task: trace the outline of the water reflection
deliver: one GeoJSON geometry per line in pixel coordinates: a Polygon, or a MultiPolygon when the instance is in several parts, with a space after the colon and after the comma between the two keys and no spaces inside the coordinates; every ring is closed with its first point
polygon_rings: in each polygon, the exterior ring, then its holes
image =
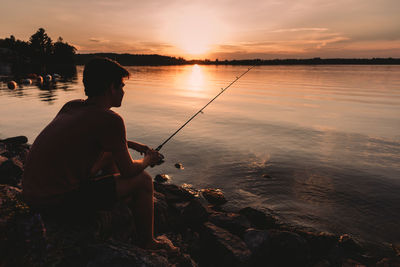
{"type": "MultiPolygon", "coordinates": [[[[191,183],[195,188],[216,187],[224,190],[231,206],[249,206],[273,209],[290,221],[324,230],[356,234],[370,240],[396,241],[400,238],[399,233],[393,222],[399,221],[400,159],[400,104],[399,100],[400,66],[322,66],[315,67],[293,66],[262,66],[254,69],[173,139],[163,149],[167,162],[161,166],[148,171],[152,174],[168,173],[176,184],[191,183]],[[183,172],[174,167],[175,162],[182,162],[186,167],[183,172]]],[[[133,76],[128,82],[123,106],[116,110],[125,120],[128,138],[154,146],[158,145],[192,115],[244,70],[244,66],[185,66],[140,67],[128,67],[133,76]]],[[[11,92],[4,83],[0,83],[0,121],[1,137],[24,134],[32,140],[57,113],[64,103],[72,99],[84,98],[82,79],[83,67],[79,67],[77,76],[69,81],[61,80],[51,86],[23,86],[11,92]]]]}
{"type": "Polygon", "coordinates": [[[187,86],[186,86],[188,90],[194,90],[199,91],[197,90],[202,90],[204,85],[204,76],[202,68],[198,65],[196,64],[192,66],[192,67],[190,75],[188,75],[187,84],[187,86]]]}

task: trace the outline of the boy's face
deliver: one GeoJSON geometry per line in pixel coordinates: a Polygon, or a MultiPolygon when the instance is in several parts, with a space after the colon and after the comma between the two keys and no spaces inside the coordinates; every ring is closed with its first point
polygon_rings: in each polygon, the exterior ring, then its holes
{"type": "Polygon", "coordinates": [[[113,107],[120,107],[121,105],[124,94],[124,92],[123,87],[125,86],[124,79],[121,79],[121,81],[116,83],[113,83],[111,86],[111,102],[113,107]]]}

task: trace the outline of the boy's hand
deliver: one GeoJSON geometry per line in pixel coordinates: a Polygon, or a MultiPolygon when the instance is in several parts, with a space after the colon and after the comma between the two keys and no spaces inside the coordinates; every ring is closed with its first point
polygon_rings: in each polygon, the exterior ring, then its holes
{"type": "Polygon", "coordinates": [[[145,154],[144,160],[151,166],[158,165],[162,164],[164,161],[164,156],[160,153],[157,151],[153,149],[148,149],[145,154]]]}

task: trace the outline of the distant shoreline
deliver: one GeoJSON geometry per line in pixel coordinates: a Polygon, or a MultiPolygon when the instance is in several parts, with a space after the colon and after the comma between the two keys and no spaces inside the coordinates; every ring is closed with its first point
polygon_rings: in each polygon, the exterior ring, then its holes
{"type": "Polygon", "coordinates": [[[75,54],[75,63],[78,65],[84,65],[92,58],[97,56],[110,58],[115,60],[125,66],[157,66],[180,65],[191,65],[195,64],[204,65],[245,65],[249,66],[258,65],[400,65],[400,58],[328,58],[324,59],[320,58],[300,59],[274,59],[270,60],[256,59],[232,60],[211,60],[207,59],[199,60],[186,60],[181,57],[174,57],[158,55],[145,55],[129,54],[107,53],[95,53],[91,54],[75,54]]]}

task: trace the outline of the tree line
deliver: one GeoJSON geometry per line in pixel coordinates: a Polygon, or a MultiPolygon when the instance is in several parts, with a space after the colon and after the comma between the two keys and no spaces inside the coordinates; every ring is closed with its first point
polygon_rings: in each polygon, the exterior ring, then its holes
{"type": "Polygon", "coordinates": [[[39,28],[30,38],[29,41],[18,40],[12,35],[9,37],[4,39],[0,39],[0,61],[11,65],[13,73],[36,73],[41,74],[53,72],[61,72],[64,70],[69,70],[75,63],[76,48],[64,41],[62,37],[60,37],[54,42],[48,35],[43,28],[39,28]]]}
{"type": "Polygon", "coordinates": [[[173,65],[177,65],[190,64],[186,60],[181,57],[176,58],[176,57],[158,55],[156,54],[147,55],[143,54],[130,54],[124,53],[126,54],[108,53],[94,53],[92,54],[77,54],[75,58],[75,62],[79,65],[83,65],[87,63],[91,59],[95,57],[106,57],[116,61],[122,65],[129,66],[152,66],[173,65]]]}
{"type": "Polygon", "coordinates": [[[103,57],[107,57],[117,61],[121,64],[127,66],[150,66],[173,65],[190,65],[194,64],[205,65],[250,65],[248,66],[257,65],[400,65],[400,58],[328,58],[324,59],[320,58],[298,59],[255,59],[233,60],[212,60],[208,59],[186,60],[181,57],[174,57],[158,55],[116,54],[118,53],[94,53],[92,54],[77,54],[75,62],[79,65],[84,65],[91,59],[98,56],[103,57]]]}

